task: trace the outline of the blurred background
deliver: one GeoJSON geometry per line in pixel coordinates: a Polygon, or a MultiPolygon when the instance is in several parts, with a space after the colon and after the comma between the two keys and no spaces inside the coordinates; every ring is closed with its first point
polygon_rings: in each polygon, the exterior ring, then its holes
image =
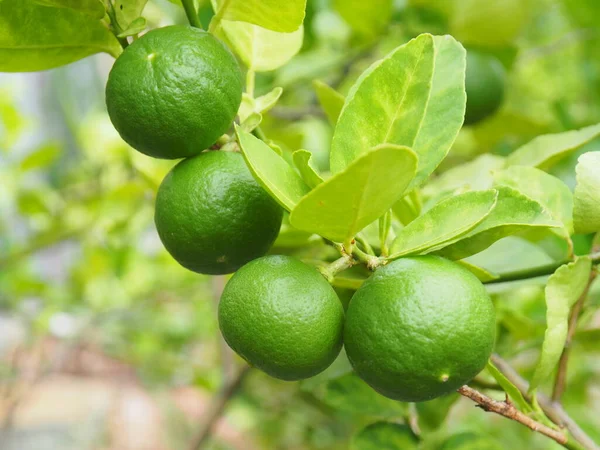
{"type": "MultiPolygon", "coordinates": [[[[447,435],[471,429],[491,435],[504,448],[548,450],[558,448],[553,442],[503,418],[486,414],[454,395],[416,406],[393,402],[377,395],[351,374],[343,354],[324,374],[297,384],[278,381],[244,367],[222,342],[216,321],[216,306],[225,278],[199,276],[178,266],[162,247],[152,222],[155,190],[173,162],[152,160],[130,149],[113,129],[104,107],[104,85],[114,59],[99,54],[65,67],[41,73],[0,74],[0,450],[42,450],[349,449],[352,436],[363,426],[381,418],[405,421],[429,436],[423,448],[436,449],[447,435]]],[[[369,64],[420,33],[452,34],[469,49],[497,56],[507,72],[505,97],[499,110],[488,119],[463,129],[452,151],[422,195],[427,201],[443,190],[467,182],[476,187],[480,174],[498,167],[500,159],[538,134],[571,130],[600,122],[600,3],[596,0],[386,0],[309,0],[302,49],[283,69],[257,74],[257,95],[280,85],[285,90],[281,101],[264,119],[263,130],[287,152],[301,148],[312,151],[321,170],[328,170],[328,151],[333,129],[319,107],[311,81],[319,78],[344,93],[369,64]]],[[[532,373],[546,325],[542,283],[511,283],[493,290],[499,318],[498,351],[525,375],[532,373]]],[[[564,406],[591,436],[600,441],[600,318],[593,307],[586,310],[585,329],[576,337],[564,406]]],[[[567,254],[564,242],[550,235],[508,238],[474,258],[474,262],[497,272],[559,260],[567,254]]],[[[331,257],[320,241],[285,227],[272,252],[295,254],[308,261],[331,257]]],[[[150,28],[186,21],[181,7],[165,0],[150,0],[144,12],[150,28]]],[[[577,154],[553,168],[553,173],[573,188],[577,154]]],[[[586,253],[591,245],[591,237],[576,236],[576,251],[586,253]]],[[[600,306],[600,286],[592,288],[590,305],[600,306]]],[[[212,15],[209,5],[202,5],[201,16],[205,26],[212,15]]],[[[484,375],[474,381],[493,390],[493,383],[484,375]]],[[[346,302],[353,291],[339,286],[340,297],[346,302]]],[[[593,141],[580,151],[600,150],[600,142],[593,141]]]]}

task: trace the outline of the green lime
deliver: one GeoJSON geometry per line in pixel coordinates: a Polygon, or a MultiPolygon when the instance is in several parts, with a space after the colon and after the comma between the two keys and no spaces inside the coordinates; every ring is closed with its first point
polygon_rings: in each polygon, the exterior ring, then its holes
{"type": "Polygon", "coordinates": [[[341,350],[344,315],[343,308],[333,289],[317,270],[292,257],[286,256],[266,256],[249,263],[236,272],[225,287],[219,306],[219,325],[224,338],[230,347],[250,364],[276,378],[287,380],[298,380],[316,375],[331,365],[341,350]]]}
{"type": "Polygon", "coordinates": [[[504,99],[505,83],[505,70],[502,64],[496,57],[470,50],[467,54],[467,64],[465,86],[466,87],[467,99],[465,122],[467,125],[476,123],[488,117],[497,111],[504,99]]]}
{"type": "Polygon", "coordinates": [[[174,159],[192,156],[211,146],[230,126],[236,114],[241,101],[242,79],[240,68],[235,58],[221,42],[205,31],[186,26],[170,26],[151,31],[132,43],[116,61],[110,73],[106,88],[106,102],[111,121],[124,140],[138,151],[157,158],[174,159]]]}
{"type": "Polygon", "coordinates": [[[378,392],[390,398],[405,401],[423,401],[432,399],[455,390],[469,381],[484,368],[493,348],[495,333],[495,312],[490,298],[481,282],[468,270],[448,260],[435,256],[419,256],[400,259],[376,271],[357,291],[352,298],[347,311],[344,338],[347,355],[357,374],[378,392]]]}
{"type": "Polygon", "coordinates": [[[281,225],[283,213],[281,208],[260,186],[253,178],[245,163],[241,154],[221,151],[210,151],[182,161],[176,165],[164,179],[157,193],[155,216],[155,222],[158,233],[166,249],[182,266],[197,272],[207,274],[220,274],[231,273],[249,261],[265,254],[276,239],[281,225]]]}
{"type": "Polygon", "coordinates": [[[492,440],[491,437],[486,436],[472,432],[465,432],[453,436],[444,442],[441,450],[501,450],[502,448],[499,444],[492,440]]]}
{"type": "Polygon", "coordinates": [[[351,448],[353,450],[414,450],[418,448],[419,441],[410,428],[406,425],[381,421],[371,424],[364,428],[353,438],[351,448]]]}

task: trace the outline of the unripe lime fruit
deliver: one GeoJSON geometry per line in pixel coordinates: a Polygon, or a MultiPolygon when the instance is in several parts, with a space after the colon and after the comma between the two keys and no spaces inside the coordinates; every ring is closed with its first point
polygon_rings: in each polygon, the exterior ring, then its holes
{"type": "Polygon", "coordinates": [[[276,239],[281,225],[283,213],[282,209],[262,188],[253,178],[245,163],[241,154],[221,151],[209,151],[178,163],[164,179],[157,193],[155,215],[155,224],[161,240],[168,251],[182,266],[197,272],[207,274],[223,274],[233,272],[246,263],[265,254],[276,239]]]}
{"type": "Polygon", "coordinates": [[[222,295],[218,313],[220,329],[228,345],[251,365],[260,369],[273,377],[285,380],[297,380],[314,376],[328,367],[341,351],[344,314],[342,306],[333,289],[317,270],[294,258],[287,256],[267,256],[252,261],[237,271],[227,284],[222,295]]]}
{"type": "Polygon", "coordinates": [[[106,88],[106,102],[111,121],[124,140],[138,151],[157,158],[174,159],[192,156],[211,146],[230,126],[240,105],[242,92],[242,74],[236,59],[222,43],[209,33],[189,26],[169,26],[151,31],[135,41],[119,56],[110,73],[106,88]]]}
{"type": "Polygon", "coordinates": [[[502,64],[496,57],[474,51],[468,51],[467,56],[467,62],[465,86],[467,95],[467,99],[465,119],[465,124],[474,124],[488,117],[497,111],[501,105],[504,98],[505,86],[505,70],[502,64]]]}
{"type": "Polygon", "coordinates": [[[499,444],[492,440],[491,437],[486,436],[472,432],[465,432],[450,437],[449,439],[445,441],[440,450],[501,450],[502,448],[499,444]]]}
{"type": "Polygon", "coordinates": [[[416,256],[397,260],[377,270],[354,294],[347,309],[344,336],[346,353],[357,374],[379,393],[393,399],[412,402],[429,400],[455,390],[469,381],[484,368],[493,348],[495,333],[495,314],[491,300],[483,285],[471,272],[455,263],[436,256],[416,256]]]}

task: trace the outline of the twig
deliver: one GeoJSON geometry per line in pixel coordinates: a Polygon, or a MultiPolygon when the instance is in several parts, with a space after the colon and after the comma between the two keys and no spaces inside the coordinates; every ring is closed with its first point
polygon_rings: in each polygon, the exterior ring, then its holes
{"type": "Polygon", "coordinates": [[[234,379],[228,384],[224,388],[216,398],[211,406],[206,418],[204,422],[201,426],[189,447],[189,450],[200,450],[205,442],[210,436],[213,428],[223,413],[228,403],[237,393],[241,387],[244,380],[250,371],[251,367],[247,366],[240,370],[234,379]]]}
{"type": "Polygon", "coordinates": [[[490,398],[476,390],[465,385],[458,389],[458,393],[472,400],[477,403],[479,407],[488,412],[493,412],[512,420],[518,422],[534,431],[542,434],[552,439],[566,448],[575,449],[581,448],[577,445],[573,446],[569,441],[568,436],[558,431],[548,427],[534,420],[515,408],[513,404],[505,401],[497,401],[490,398]]]}
{"type": "Polygon", "coordinates": [[[570,353],[570,348],[577,327],[577,323],[592,284],[596,278],[597,274],[595,270],[592,270],[588,283],[584,291],[573,307],[569,320],[567,338],[559,361],[557,374],[553,390],[552,397],[552,402],[560,402],[562,396],[564,392],[566,384],[567,370],[570,353]]]}
{"type": "MultiPolygon", "coordinates": [[[[579,442],[585,450],[600,450],[600,448],[579,426],[567,413],[559,404],[553,403],[551,399],[541,393],[537,393],[537,400],[544,413],[554,423],[560,427],[566,428],[575,441],[579,442]]],[[[498,354],[492,354],[491,360],[501,373],[502,372],[511,383],[516,386],[527,400],[531,400],[529,393],[529,383],[525,380],[503,359],[498,354]]]]}

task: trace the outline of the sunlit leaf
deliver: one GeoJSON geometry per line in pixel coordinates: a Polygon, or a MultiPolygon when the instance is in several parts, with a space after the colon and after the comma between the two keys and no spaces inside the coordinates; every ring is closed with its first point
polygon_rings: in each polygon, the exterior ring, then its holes
{"type": "Polygon", "coordinates": [[[148,1],[149,0],[109,0],[113,4],[115,16],[119,27],[123,30],[128,30],[136,20],[139,25],[139,19],[148,1]]]}
{"type": "Polygon", "coordinates": [[[121,38],[136,35],[145,30],[147,24],[146,19],[142,17],[138,17],[138,18],[132,21],[127,28],[117,35],[121,38]]]}
{"type": "Polygon", "coordinates": [[[290,223],[301,230],[313,232],[332,240],[344,242],[385,213],[402,195],[414,176],[417,163],[417,156],[409,148],[390,145],[382,145],[363,155],[343,171],[330,178],[318,186],[303,198],[290,214],[290,223]]]}
{"type": "Polygon", "coordinates": [[[319,102],[329,121],[332,125],[336,124],[344,104],[345,100],[344,96],[328,85],[319,80],[313,80],[313,86],[317,95],[319,102]]]}
{"type": "Polygon", "coordinates": [[[341,171],[361,154],[378,145],[386,143],[407,146],[413,149],[420,159],[416,178],[411,182],[411,187],[417,186],[427,178],[444,158],[463,124],[466,97],[464,89],[466,58],[464,48],[450,36],[435,37],[424,34],[395,50],[383,59],[375,63],[362,74],[349,93],[337,123],[331,149],[331,168],[334,173],[341,171]]]}
{"type": "Polygon", "coordinates": [[[38,4],[44,6],[74,9],[88,14],[100,20],[105,14],[105,9],[100,0],[32,0],[38,4]]]}
{"type": "Polygon", "coordinates": [[[306,0],[289,0],[285,1],[275,0],[217,0],[217,14],[226,20],[233,21],[247,22],[270,30],[287,33],[295,32],[301,26],[304,19],[306,6],[306,0]]]}
{"type": "Polygon", "coordinates": [[[500,276],[489,271],[466,260],[460,260],[456,262],[465,267],[472,273],[482,282],[490,282],[496,280],[500,278],[500,276]]]}
{"type": "Polygon", "coordinates": [[[261,72],[274,70],[284,65],[300,50],[303,40],[303,26],[290,33],[282,33],[263,28],[259,26],[244,22],[223,21],[221,25],[224,34],[231,47],[249,69],[257,72],[261,72]]]}
{"type": "Polygon", "coordinates": [[[590,152],[582,155],[579,159],[576,167],[577,179],[577,184],[575,189],[573,214],[574,218],[575,230],[578,233],[591,233],[600,231],[600,152],[590,152]]]}
{"type": "Polygon", "coordinates": [[[28,171],[34,169],[44,168],[56,161],[61,152],[61,148],[55,144],[50,143],[29,154],[20,162],[19,166],[22,171],[28,171]]]}
{"type": "Polygon", "coordinates": [[[547,228],[560,227],[561,223],[552,218],[540,204],[512,189],[504,186],[498,186],[499,193],[497,202],[491,213],[478,225],[457,242],[437,251],[440,255],[452,259],[462,259],[468,256],[481,252],[500,239],[534,227],[542,227],[547,228]]]}
{"type": "Polygon", "coordinates": [[[351,450],[393,450],[397,449],[406,450],[413,450],[418,448],[419,441],[408,425],[380,421],[367,426],[354,436],[350,445],[351,450]]]}
{"type": "Polygon", "coordinates": [[[236,131],[241,148],[246,162],[252,173],[257,180],[274,199],[283,207],[290,212],[302,198],[310,189],[294,169],[280,156],[265,143],[259,139],[248,133],[243,131],[240,127],[236,127],[236,131]]]}
{"type": "Polygon", "coordinates": [[[379,34],[383,28],[387,25],[391,17],[393,2],[392,0],[376,0],[369,2],[362,0],[334,0],[333,4],[334,8],[356,33],[368,37],[373,37],[379,34]]]}
{"type": "Polygon", "coordinates": [[[473,191],[444,200],[400,230],[391,248],[391,258],[398,258],[406,255],[423,253],[442,244],[448,245],[470,231],[485,219],[495,206],[498,196],[498,192],[493,190],[473,191]]]}
{"type": "Polygon", "coordinates": [[[23,72],[44,70],[67,64],[102,51],[117,57],[122,50],[116,38],[101,21],[85,13],[68,8],[57,8],[42,6],[30,0],[21,0],[17,1],[0,1],[0,71],[9,72],[23,72]]]}
{"type": "Polygon", "coordinates": [[[322,183],[323,179],[317,170],[312,161],[312,155],[309,151],[305,150],[299,150],[293,153],[293,160],[296,167],[299,171],[306,184],[313,188],[322,183]]]}
{"type": "Polygon", "coordinates": [[[555,134],[543,135],[535,138],[531,141],[513,152],[506,160],[506,166],[519,165],[537,167],[543,170],[547,170],[561,160],[592,140],[600,135],[600,124],[598,124],[578,130],[555,134]]]}
{"type": "Polygon", "coordinates": [[[488,361],[486,368],[492,376],[509,396],[516,405],[518,409],[524,412],[529,412],[533,409],[531,407],[517,387],[503,374],[497,369],[491,361],[488,361]]]}
{"type": "Polygon", "coordinates": [[[585,290],[590,276],[591,266],[591,259],[587,257],[582,257],[571,263],[561,266],[549,279],[545,289],[546,305],[547,309],[546,316],[547,326],[540,358],[530,384],[530,392],[534,390],[551,375],[559,360],[565,345],[568,329],[568,322],[570,310],[585,290]]]}

